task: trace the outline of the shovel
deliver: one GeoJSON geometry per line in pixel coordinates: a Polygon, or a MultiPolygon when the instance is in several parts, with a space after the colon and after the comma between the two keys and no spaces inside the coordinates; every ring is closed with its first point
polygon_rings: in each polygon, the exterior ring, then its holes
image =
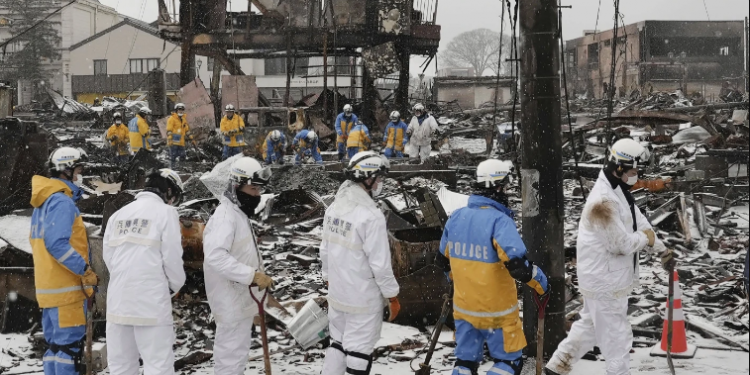
{"type": "Polygon", "coordinates": [[[257,304],[259,309],[259,313],[261,330],[261,334],[263,350],[263,354],[265,370],[265,375],[272,375],[269,349],[266,324],[265,317],[265,310],[264,306],[268,293],[268,289],[265,290],[263,295],[260,300],[256,298],[251,289],[250,290],[250,294],[252,298],[257,304]]]}
{"type": "Polygon", "coordinates": [[[416,372],[416,375],[430,375],[431,371],[431,367],[429,364],[436,345],[449,311],[449,304],[450,298],[448,294],[444,294],[443,297],[444,299],[440,317],[436,326],[434,329],[433,337],[431,339],[429,348],[424,362],[419,364],[419,368],[416,372]]]}
{"type": "Polygon", "coordinates": [[[538,321],[537,340],[536,363],[536,375],[543,375],[544,361],[544,329],[546,308],[548,304],[550,296],[550,292],[541,298],[537,293],[532,291],[534,297],[534,301],[538,310],[538,321]]]}
{"type": "Polygon", "coordinates": [[[93,342],[93,308],[96,289],[92,290],[91,295],[88,295],[85,290],[85,286],[81,284],[82,291],[86,298],[87,307],[85,320],[86,322],[85,329],[86,335],[86,339],[85,343],[86,347],[84,351],[86,368],[85,375],[93,375],[93,354],[92,350],[93,342]]]}

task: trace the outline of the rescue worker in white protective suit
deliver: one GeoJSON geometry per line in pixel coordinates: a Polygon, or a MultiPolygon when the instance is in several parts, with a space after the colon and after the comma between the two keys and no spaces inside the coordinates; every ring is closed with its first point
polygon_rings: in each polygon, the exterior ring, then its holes
{"type": "Polygon", "coordinates": [[[356,153],[351,159],[346,172],[347,179],[338,190],[333,204],[326,210],[320,250],[323,280],[329,283],[329,329],[332,340],[331,346],[327,350],[322,375],[341,375],[345,374],[368,375],[371,369],[373,348],[380,337],[385,306],[389,308],[389,321],[393,321],[400,311],[399,288],[393,273],[385,218],[373,199],[379,195],[383,187],[383,181],[389,169],[388,160],[371,151],[356,153]]]}
{"type": "Polygon", "coordinates": [[[580,319],[574,323],[566,339],[562,342],[546,367],[547,375],[568,375],[578,360],[595,346],[599,347],[606,361],[606,375],[628,375],[633,335],[627,312],[628,308],[628,298],[632,290],[639,285],[639,251],[645,249],[659,254],[664,268],[671,271],[676,264],[671,251],[656,237],[651,225],[636,205],[629,189],[638,181],[638,170],[649,158],[649,152],[633,139],[621,139],[612,146],[608,162],[599,177],[586,202],[579,226],[577,249],[578,274],[580,291],[584,298],[584,305],[580,319]]]}
{"type": "Polygon", "coordinates": [[[174,354],[172,349],[175,339],[173,324],[171,297],[180,291],[186,279],[182,259],[181,232],[178,213],[173,206],[180,203],[183,188],[180,177],[172,170],[162,169],[152,173],[147,177],[145,190],[137,194],[134,201],[114,213],[108,221],[103,241],[103,257],[110,274],[107,297],[107,314],[106,337],[108,349],[107,359],[111,375],[133,375],[139,372],[139,358],[143,359],[144,375],[174,375],[174,354]]]}
{"type": "Polygon", "coordinates": [[[436,120],[430,115],[426,111],[422,104],[418,103],[413,107],[414,115],[407,128],[407,133],[409,137],[409,145],[406,152],[413,158],[418,156],[423,164],[430,155],[431,149],[431,143],[433,134],[438,131],[438,125],[436,120]]]}
{"type": "Polygon", "coordinates": [[[271,176],[271,168],[263,168],[257,160],[249,157],[242,157],[232,163],[229,178],[229,185],[216,210],[209,220],[204,232],[204,274],[208,301],[216,323],[216,334],[214,347],[215,375],[240,375],[244,373],[252,341],[251,337],[253,321],[259,310],[250,293],[260,300],[264,290],[272,285],[273,281],[265,272],[256,239],[249,218],[260,203],[263,186],[267,185],[271,176]]]}

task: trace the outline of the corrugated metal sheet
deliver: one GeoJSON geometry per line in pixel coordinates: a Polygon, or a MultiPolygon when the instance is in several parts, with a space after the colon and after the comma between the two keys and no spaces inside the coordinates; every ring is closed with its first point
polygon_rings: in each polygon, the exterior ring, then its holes
{"type": "Polygon", "coordinates": [[[222,109],[226,107],[226,105],[230,104],[234,105],[236,109],[258,107],[258,100],[259,94],[255,76],[239,75],[226,75],[222,77],[222,109]]]}

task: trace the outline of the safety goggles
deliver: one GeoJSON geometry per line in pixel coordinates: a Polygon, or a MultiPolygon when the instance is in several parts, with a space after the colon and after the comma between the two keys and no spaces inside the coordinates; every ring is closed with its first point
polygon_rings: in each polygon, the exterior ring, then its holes
{"type": "Polygon", "coordinates": [[[255,172],[252,176],[248,182],[253,185],[264,186],[268,184],[272,175],[272,169],[269,167],[265,167],[260,170],[255,172]]]}

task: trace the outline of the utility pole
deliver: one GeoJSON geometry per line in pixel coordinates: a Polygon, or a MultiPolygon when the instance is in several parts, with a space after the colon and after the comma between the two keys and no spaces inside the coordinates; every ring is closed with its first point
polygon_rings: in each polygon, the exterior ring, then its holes
{"type": "MultiPolygon", "coordinates": [[[[560,84],[560,49],[558,39],[558,15],[557,0],[519,0],[520,58],[520,97],[522,134],[523,140],[521,169],[523,205],[522,232],[529,258],[544,271],[552,288],[552,294],[546,311],[544,353],[547,358],[551,355],[565,336],[564,315],[565,300],[564,261],[564,204],[563,189],[560,84]]],[[[524,330],[528,344],[526,350],[529,355],[536,355],[537,311],[531,289],[524,286],[524,330]]]]}

